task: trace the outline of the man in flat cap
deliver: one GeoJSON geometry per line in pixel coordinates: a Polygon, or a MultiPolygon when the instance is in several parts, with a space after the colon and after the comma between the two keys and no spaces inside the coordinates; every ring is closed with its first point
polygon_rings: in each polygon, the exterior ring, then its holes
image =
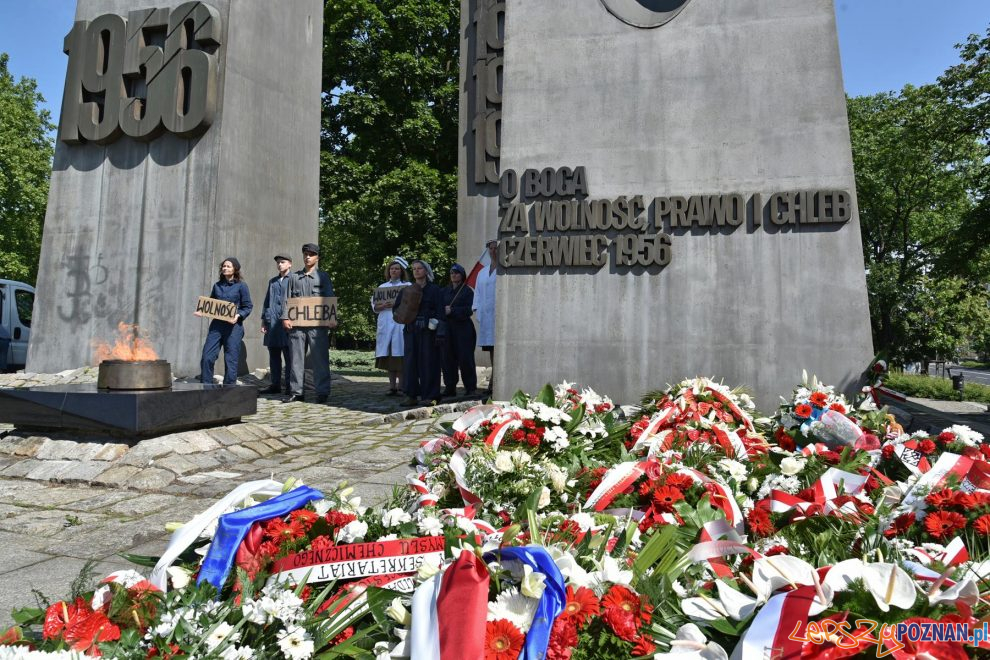
{"type": "Polygon", "coordinates": [[[263,343],[269,350],[270,376],[270,386],[261,392],[267,394],[288,394],[291,357],[288,332],[283,326],[282,315],[285,309],[288,287],[292,266],[292,259],[283,255],[276,255],[274,259],[277,267],[277,275],[269,280],[268,287],[263,307],[261,331],[264,336],[263,343]]]}
{"type": "MultiPolygon", "coordinates": [[[[336,327],[336,319],[332,319],[329,327],[317,327],[295,328],[288,318],[287,309],[282,313],[283,325],[289,334],[290,354],[289,396],[284,401],[304,401],[304,378],[305,356],[307,347],[312,354],[316,397],[318,403],[326,403],[329,397],[331,386],[331,378],[329,364],[329,329],[336,327]]],[[[319,269],[320,250],[318,244],[308,243],[302,246],[303,268],[290,276],[288,285],[287,298],[308,297],[335,297],[333,286],[327,273],[319,269]]]]}

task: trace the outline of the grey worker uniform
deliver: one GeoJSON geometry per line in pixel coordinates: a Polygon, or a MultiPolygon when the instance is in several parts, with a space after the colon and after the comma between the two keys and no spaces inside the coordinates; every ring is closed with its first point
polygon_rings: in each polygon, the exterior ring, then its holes
{"type": "MultiPolygon", "coordinates": [[[[331,379],[329,363],[329,347],[328,328],[322,327],[294,328],[289,331],[289,344],[291,352],[291,358],[289,366],[289,387],[291,395],[303,395],[305,359],[307,346],[313,358],[313,367],[316,396],[328,396],[331,388],[331,379]]],[[[323,271],[316,269],[309,275],[303,270],[292,273],[289,279],[287,298],[306,297],[331,297],[335,295],[329,275],[323,271]]],[[[282,319],[287,319],[287,310],[283,310],[282,319]]]]}

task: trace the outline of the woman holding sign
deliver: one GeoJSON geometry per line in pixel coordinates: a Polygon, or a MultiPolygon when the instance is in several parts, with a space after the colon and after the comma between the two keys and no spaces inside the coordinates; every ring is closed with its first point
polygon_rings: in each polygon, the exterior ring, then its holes
{"type": "Polygon", "coordinates": [[[395,297],[379,294],[397,293],[397,287],[409,286],[406,280],[406,270],[408,263],[401,257],[397,257],[388,264],[385,275],[388,280],[380,285],[372,299],[372,307],[377,316],[376,357],[375,367],[388,373],[390,388],[387,393],[390,397],[397,395],[401,386],[401,375],[403,364],[404,343],[403,338],[403,326],[395,322],[392,315],[395,297]]]}
{"type": "Polygon", "coordinates": [[[224,385],[236,383],[239,361],[241,343],[244,335],[243,322],[253,309],[253,305],[247,285],[241,280],[240,263],[235,257],[229,257],[220,264],[219,281],[214,284],[210,297],[236,305],[237,313],[232,320],[212,319],[201,358],[201,382],[205,384],[214,384],[214,366],[222,346],[224,354],[225,373],[223,381],[224,385]]]}
{"type": "Polygon", "coordinates": [[[406,407],[417,406],[421,398],[427,402],[440,402],[440,386],[442,345],[446,341],[447,325],[444,320],[443,293],[433,281],[433,273],[426,261],[414,260],[410,264],[415,284],[401,289],[394,305],[397,322],[404,323],[404,350],[402,386],[408,398],[401,404],[406,407]],[[420,299],[414,304],[408,304],[416,298],[420,299]]]}

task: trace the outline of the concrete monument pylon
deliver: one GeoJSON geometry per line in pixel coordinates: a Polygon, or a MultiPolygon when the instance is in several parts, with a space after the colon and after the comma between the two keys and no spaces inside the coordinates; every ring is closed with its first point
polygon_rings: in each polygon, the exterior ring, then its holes
{"type": "Polygon", "coordinates": [[[848,391],[855,388],[873,353],[848,125],[833,0],[463,0],[461,141],[458,257],[473,264],[488,237],[500,238],[495,364],[496,397],[507,397],[517,386],[533,392],[548,381],[574,380],[632,403],[648,390],[697,375],[722,377],[728,385],[746,385],[767,411],[800,380],[803,368],[848,391]]]}
{"type": "MultiPolygon", "coordinates": [[[[323,4],[318,0],[209,0],[205,2],[153,1],[148,7],[125,0],[79,0],[75,22],[65,39],[68,67],[43,242],[27,370],[53,372],[88,364],[92,358],[92,342],[111,339],[120,323],[137,323],[148,332],[159,354],[171,361],[176,375],[196,375],[208,321],[192,316],[199,295],[208,295],[222,259],[237,256],[259,311],[276,252],[298,253],[301,245],[317,236],[323,4]]],[[[257,314],[245,324],[247,346],[260,346],[257,314]]],[[[251,365],[265,363],[260,351],[250,350],[251,365]]]]}

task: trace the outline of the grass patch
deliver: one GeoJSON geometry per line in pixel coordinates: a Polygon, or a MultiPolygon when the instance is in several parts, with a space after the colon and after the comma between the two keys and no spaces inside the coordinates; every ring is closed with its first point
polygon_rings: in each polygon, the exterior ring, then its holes
{"type": "MultiPolygon", "coordinates": [[[[891,372],[885,380],[885,385],[909,396],[939,400],[959,400],[958,394],[952,387],[951,380],[928,376],[898,373],[891,372]]],[[[963,400],[990,404],[990,386],[973,383],[964,383],[963,400]]]]}
{"type": "Polygon", "coordinates": [[[963,360],[960,365],[967,368],[976,369],[990,369],[990,362],[984,362],[973,360],[963,360]]]}
{"type": "Polygon", "coordinates": [[[331,368],[334,373],[345,376],[384,376],[385,372],[375,368],[375,352],[371,350],[332,350],[330,354],[331,368]]]}

